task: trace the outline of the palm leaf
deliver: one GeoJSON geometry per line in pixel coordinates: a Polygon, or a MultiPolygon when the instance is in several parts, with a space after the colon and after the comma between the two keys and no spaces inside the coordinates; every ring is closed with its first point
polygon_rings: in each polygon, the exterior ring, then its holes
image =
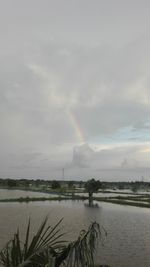
{"type": "MultiPolygon", "coordinates": [[[[99,238],[102,238],[103,234],[105,237],[106,233],[103,229],[104,228],[101,229],[98,223],[94,222],[95,223],[92,223],[87,231],[83,230],[81,231],[79,236],[77,240],[71,243],[70,242],[70,247],[65,261],[67,267],[76,267],[85,266],[89,267],[94,265],[94,254],[97,246],[97,242],[99,238]]],[[[57,267],[60,265],[56,266],[57,267]]]]}
{"type": "MultiPolygon", "coordinates": [[[[58,239],[62,238],[63,234],[60,234],[60,230],[58,228],[60,224],[62,221],[62,219],[53,227],[48,226],[47,228],[46,225],[48,217],[46,217],[41,224],[38,230],[29,243],[30,237],[30,218],[27,227],[26,235],[24,244],[20,242],[19,229],[12,239],[0,253],[0,260],[3,265],[7,267],[21,267],[30,265],[34,266],[35,262],[37,264],[37,260],[38,260],[45,257],[46,260],[46,251],[53,250],[54,253],[54,249],[62,247],[65,241],[58,239]]],[[[41,267],[42,265],[42,260],[41,262],[41,267]]],[[[36,266],[40,266],[40,264],[39,264],[36,266]]],[[[47,260],[48,262],[48,258],[47,256],[47,260]]]]}
{"type": "Polygon", "coordinates": [[[88,267],[93,266],[94,260],[94,255],[98,239],[103,239],[103,231],[106,236],[106,231],[102,228],[95,222],[91,224],[87,231],[84,230],[80,231],[79,237],[74,241],[66,244],[66,241],[61,239],[65,234],[60,232],[60,226],[62,219],[54,226],[46,226],[48,217],[46,217],[41,224],[38,230],[31,240],[30,237],[30,218],[28,223],[26,232],[25,241],[21,243],[20,239],[19,230],[14,235],[13,239],[8,242],[5,247],[0,253],[0,260],[3,266],[8,267],[60,267],[64,264],[68,267],[77,267],[86,266],[88,267]]]}
{"type": "MultiPolygon", "coordinates": [[[[30,244],[28,248],[27,249],[26,253],[25,258],[28,258],[32,256],[33,254],[34,252],[35,254],[37,244],[45,227],[47,220],[47,216],[43,221],[39,228],[37,232],[32,239],[30,244]]],[[[26,235],[26,240],[27,238],[27,233],[26,235]]]]}
{"type": "MultiPolygon", "coordinates": [[[[59,231],[60,233],[60,229],[58,229],[58,227],[61,223],[63,219],[63,217],[53,228],[49,227],[47,227],[46,231],[44,233],[41,237],[41,241],[42,240],[40,244],[42,246],[44,246],[48,244],[50,245],[49,243],[52,238],[58,234],[59,231]],[[49,232],[47,231],[50,230],[49,232]]],[[[64,235],[63,233],[62,235],[64,235]]]]}
{"type": "Polygon", "coordinates": [[[29,239],[30,227],[30,219],[29,217],[29,222],[28,223],[26,235],[24,247],[24,260],[27,254],[28,246],[29,239]]]}

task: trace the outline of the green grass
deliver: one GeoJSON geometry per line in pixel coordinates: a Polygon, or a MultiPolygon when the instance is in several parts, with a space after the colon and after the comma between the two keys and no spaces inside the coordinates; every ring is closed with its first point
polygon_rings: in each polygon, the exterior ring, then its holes
{"type": "Polygon", "coordinates": [[[123,199],[125,200],[121,199],[114,198],[116,199],[112,198],[96,198],[97,201],[106,202],[116,204],[130,206],[141,207],[146,208],[150,208],[150,204],[148,203],[142,203],[142,201],[140,202],[135,202],[137,201],[133,202],[128,202],[127,200],[129,199],[123,199]]]}
{"type": "Polygon", "coordinates": [[[33,198],[29,197],[24,197],[16,198],[4,199],[0,199],[0,202],[29,202],[44,201],[55,201],[70,200],[84,200],[88,198],[77,196],[72,196],[74,197],[67,196],[69,197],[65,196],[67,197],[63,196],[59,196],[57,197],[31,197],[33,198]]]}
{"type": "MultiPolygon", "coordinates": [[[[150,195],[145,194],[143,195],[129,196],[125,196],[107,197],[93,197],[93,201],[94,200],[101,202],[105,202],[115,204],[130,206],[141,207],[146,208],[150,208],[150,195]],[[131,201],[133,202],[128,202],[131,201]]],[[[61,194],[57,196],[41,197],[24,197],[14,198],[0,199],[0,203],[14,202],[25,203],[43,201],[54,201],[73,200],[80,200],[85,201],[83,200],[88,200],[88,197],[84,196],[80,196],[75,194],[73,196],[67,193],[65,194],[61,194]]],[[[56,193],[54,191],[50,193],[56,193]]],[[[30,190],[28,191],[32,191],[34,190],[30,190]]]]}

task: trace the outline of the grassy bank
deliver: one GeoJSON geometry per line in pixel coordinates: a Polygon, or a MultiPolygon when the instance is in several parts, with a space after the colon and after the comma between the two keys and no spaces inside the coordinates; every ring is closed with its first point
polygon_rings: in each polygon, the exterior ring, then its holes
{"type": "Polygon", "coordinates": [[[65,196],[67,197],[63,196],[59,196],[57,197],[49,197],[51,198],[47,197],[49,198],[45,197],[32,197],[34,198],[28,197],[13,198],[5,199],[0,199],[0,203],[9,202],[30,202],[45,201],[55,201],[70,200],[84,200],[88,199],[86,197],[82,197],[78,196],[73,197],[65,196]]]}
{"type": "MultiPolygon", "coordinates": [[[[13,203],[17,202],[22,203],[36,202],[43,201],[53,201],[76,200],[80,200],[82,201],[87,200],[87,197],[78,197],[78,196],[71,198],[72,197],[67,197],[61,196],[63,197],[50,197],[52,198],[40,197],[32,198],[28,197],[22,198],[24,197],[18,198],[4,199],[0,199],[0,203],[13,203]]],[[[101,198],[94,198],[94,200],[101,202],[105,202],[115,204],[130,206],[141,207],[146,208],[150,208],[150,204],[148,204],[140,202],[129,202],[122,200],[117,199],[101,198]]]]}
{"type": "MultiPolygon", "coordinates": [[[[36,192],[49,193],[50,195],[51,196],[41,197],[24,197],[14,198],[0,199],[0,203],[14,202],[25,203],[43,201],[54,201],[73,200],[88,200],[88,198],[87,196],[83,196],[77,195],[77,192],[73,194],[70,193],[72,192],[61,192],[58,190],[52,190],[48,192],[49,191],[41,190],[29,190],[24,188],[23,190],[28,191],[36,192]],[[53,194],[58,194],[58,196],[53,196],[53,194]]],[[[144,195],[127,196],[129,195],[124,196],[102,197],[93,197],[93,201],[94,200],[101,202],[105,202],[115,204],[130,206],[141,207],[146,208],[150,208],[150,195],[146,194],[142,194],[144,195]]],[[[19,188],[14,188],[15,190],[18,189],[20,190],[19,188]]]]}
{"type": "Polygon", "coordinates": [[[134,201],[136,202],[132,201],[134,202],[129,202],[128,199],[120,199],[114,198],[116,199],[110,198],[96,198],[94,199],[100,202],[105,202],[115,204],[130,206],[141,207],[146,208],[150,208],[150,203],[143,203],[142,201],[140,202],[134,201]]]}

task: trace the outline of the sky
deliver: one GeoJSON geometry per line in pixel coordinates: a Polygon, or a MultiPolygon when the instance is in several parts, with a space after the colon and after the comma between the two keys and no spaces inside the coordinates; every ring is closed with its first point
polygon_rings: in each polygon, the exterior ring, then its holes
{"type": "Polygon", "coordinates": [[[84,180],[94,178],[106,181],[133,181],[143,179],[150,182],[150,26],[150,2],[146,0],[52,0],[22,0],[4,1],[0,0],[0,151],[0,178],[6,178],[63,179],[63,169],[65,179],[84,180]]]}

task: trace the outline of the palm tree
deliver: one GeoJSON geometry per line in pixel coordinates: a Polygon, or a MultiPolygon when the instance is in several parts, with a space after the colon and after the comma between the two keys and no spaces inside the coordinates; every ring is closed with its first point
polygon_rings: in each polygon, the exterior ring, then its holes
{"type": "Polygon", "coordinates": [[[25,240],[22,242],[20,238],[19,229],[14,235],[12,239],[8,242],[4,248],[0,253],[0,260],[1,264],[5,267],[59,267],[63,266],[70,267],[78,267],[83,266],[90,267],[94,266],[94,254],[96,247],[98,238],[102,240],[103,236],[102,233],[106,234],[105,230],[100,227],[99,223],[94,222],[90,225],[87,231],[83,230],[81,231],[77,240],[71,242],[67,242],[64,238],[64,233],[61,233],[60,225],[62,221],[62,219],[54,226],[47,226],[47,216],[43,221],[35,235],[31,239],[30,234],[30,219],[29,221],[26,232],[25,240]]]}

